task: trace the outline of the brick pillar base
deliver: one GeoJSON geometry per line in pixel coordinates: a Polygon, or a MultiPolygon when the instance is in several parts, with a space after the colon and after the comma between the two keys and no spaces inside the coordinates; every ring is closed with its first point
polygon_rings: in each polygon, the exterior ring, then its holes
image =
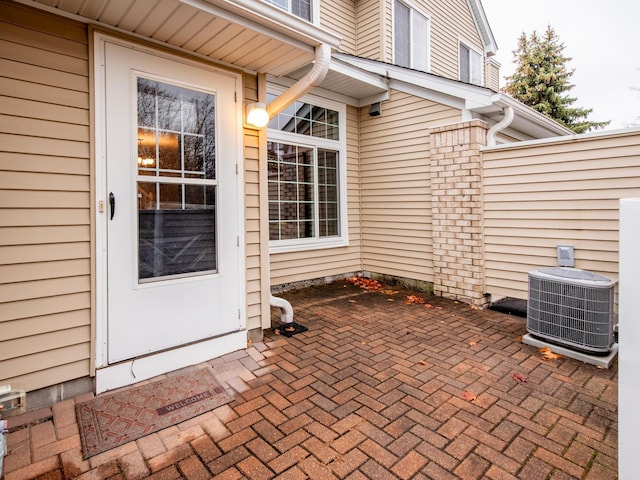
{"type": "Polygon", "coordinates": [[[432,201],[434,293],[441,296],[480,306],[486,303],[484,292],[484,261],[482,211],[482,166],[479,148],[486,145],[487,124],[478,120],[434,128],[430,130],[431,176],[432,201]]]}

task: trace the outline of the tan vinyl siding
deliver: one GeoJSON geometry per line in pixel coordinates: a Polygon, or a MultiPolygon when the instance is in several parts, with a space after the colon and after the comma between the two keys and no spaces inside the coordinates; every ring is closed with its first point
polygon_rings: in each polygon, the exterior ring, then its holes
{"type": "Polygon", "coordinates": [[[361,270],[360,257],[360,224],[359,201],[359,179],[358,168],[359,156],[357,138],[358,127],[357,119],[358,111],[353,107],[347,107],[347,197],[349,246],[306,251],[270,254],[271,267],[270,271],[271,285],[279,285],[292,282],[296,282],[355,272],[361,270]]]}
{"type": "Polygon", "coordinates": [[[356,7],[353,0],[332,0],[330,1],[324,1],[320,3],[320,25],[324,28],[333,33],[339,35],[342,39],[340,46],[340,51],[352,55],[356,54],[356,26],[355,22],[356,16],[356,7]]]}
{"type": "MultiPolygon", "coordinates": [[[[454,79],[459,79],[458,59],[459,53],[459,40],[463,41],[481,53],[484,51],[481,39],[466,0],[416,0],[409,3],[430,17],[430,38],[431,44],[430,55],[431,73],[454,79]]],[[[380,26],[376,24],[370,25],[358,17],[358,54],[367,58],[393,63],[393,6],[394,0],[382,0],[382,4],[378,7],[374,2],[365,2],[362,6],[358,5],[358,15],[362,9],[369,17],[377,11],[381,11],[379,18],[380,26]],[[375,51],[376,39],[379,43],[380,52],[375,51]]]]}
{"type": "MultiPolygon", "coordinates": [[[[259,153],[260,139],[258,131],[251,129],[245,129],[244,134],[244,190],[245,212],[245,258],[247,309],[247,328],[251,330],[260,328],[262,320],[262,289],[260,280],[262,272],[262,256],[260,236],[260,214],[259,153]]],[[[245,73],[243,80],[244,98],[245,102],[256,101],[258,98],[257,83],[256,77],[245,73]]]]}
{"type": "Polygon", "coordinates": [[[0,2],[0,143],[0,281],[0,383],[21,382],[30,390],[89,375],[91,351],[91,284],[89,79],[87,31],[83,25],[5,2],[0,2]]]}
{"type": "Polygon", "coordinates": [[[371,272],[431,282],[433,273],[432,248],[430,168],[430,144],[428,131],[430,127],[452,123],[460,120],[460,111],[445,106],[396,91],[392,91],[390,100],[382,104],[382,116],[370,118],[365,108],[361,113],[361,171],[363,247],[363,269],[371,272]]]}
{"type": "Polygon", "coordinates": [[[383,8],[387,6],[388,2],[381,2],[381,0],[364,0],[356,2],[356,55],[375,60],[385,60],[382,53],[386,39],[388,44],[388,35],[381,35],[382,32],[387,32],[383,28],[386,13],[383,8]]]}
{"type": "Polygon", "coordinates": [[[500,90],[500,67],[498,63],[491,60],[485,61],[485,86],[497,92],[500,90]]]}
{"type": "Polygon", "coordinates": [[[459,39],[463,41],[481,53],[484,51],[479,34],[466,0],[438,0],[428,2],[432,17],[431,32],[432,47],[431,54],[431,73],[454,79],[459,79],[458,59],[459,55],[459,39]]]}
{"type": "Polygon", "coordinates": [[[615,279],[618,275],[618,211],[620,198],[640,196],[640,134],[636,133],[601,135],[584,138],[485,150],[483,154],[484,170],[484,201],[486,290],[496,298],[506,296],[527,299],[527,273],[538,268],[557,265],[557,244],[569,244],[575,247],[575,266],[615,279]]]}

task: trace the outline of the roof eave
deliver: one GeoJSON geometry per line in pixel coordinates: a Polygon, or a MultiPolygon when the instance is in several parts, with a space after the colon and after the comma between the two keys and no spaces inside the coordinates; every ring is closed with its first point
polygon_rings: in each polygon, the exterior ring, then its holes
{"type": "Polygon", "coordinates": [[[498,49],[497,45],[482,5],[481,0],[467,0],[469,7],[483,43],[484,51],[487,56],[492,56],[496,54],[498,49]]]}
{"type": "Polygon", "coordinates": [[[248,21],[297,40],[309,46],[314,47],[323,44],[327,45],[334,49],[338,49],[342,38],[316,25],[294,16],[261,0],[178,0],[181,2],[235,22],[248,21]]]}

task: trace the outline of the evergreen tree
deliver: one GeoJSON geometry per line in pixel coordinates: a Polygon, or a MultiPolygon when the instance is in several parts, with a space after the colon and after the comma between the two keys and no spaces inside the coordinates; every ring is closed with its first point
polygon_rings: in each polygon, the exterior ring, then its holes
{"type": "Polygon", "coordinates": [[[545,33],[541,38],[535,30],[529,37],[523,32],[518,41],[518,48],[513,53],[517,68],[514,74],[506,78],[507,84],[502,90],[523,103],[557,121],[577,133],[583,133],[592,129],[603,128],[611,122],[596,122],[587,120],[587,116],[591,113],[593,109],[579,108],[570,106],[578,99],[567,95],[573,86],[568,81],[575,71],[567,69],[567,63],[572,59],[563,55],[565,45],[561,42],[553,29],[549,25],[545,33]]]}

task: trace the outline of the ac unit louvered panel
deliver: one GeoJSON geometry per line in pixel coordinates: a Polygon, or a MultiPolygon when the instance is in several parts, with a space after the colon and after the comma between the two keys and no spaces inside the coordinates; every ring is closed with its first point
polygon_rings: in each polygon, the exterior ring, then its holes
{"type": "Polygon", "coordinates": [[[609,353],[614,342],[613,326],[614,322],[614,291],[616,282],[602,276],[578,269],[557,267],[537,270],[529,273],[529,293],[527,319],[527,329],[532,335],[584,351],[599,353],[609,353]]]}

